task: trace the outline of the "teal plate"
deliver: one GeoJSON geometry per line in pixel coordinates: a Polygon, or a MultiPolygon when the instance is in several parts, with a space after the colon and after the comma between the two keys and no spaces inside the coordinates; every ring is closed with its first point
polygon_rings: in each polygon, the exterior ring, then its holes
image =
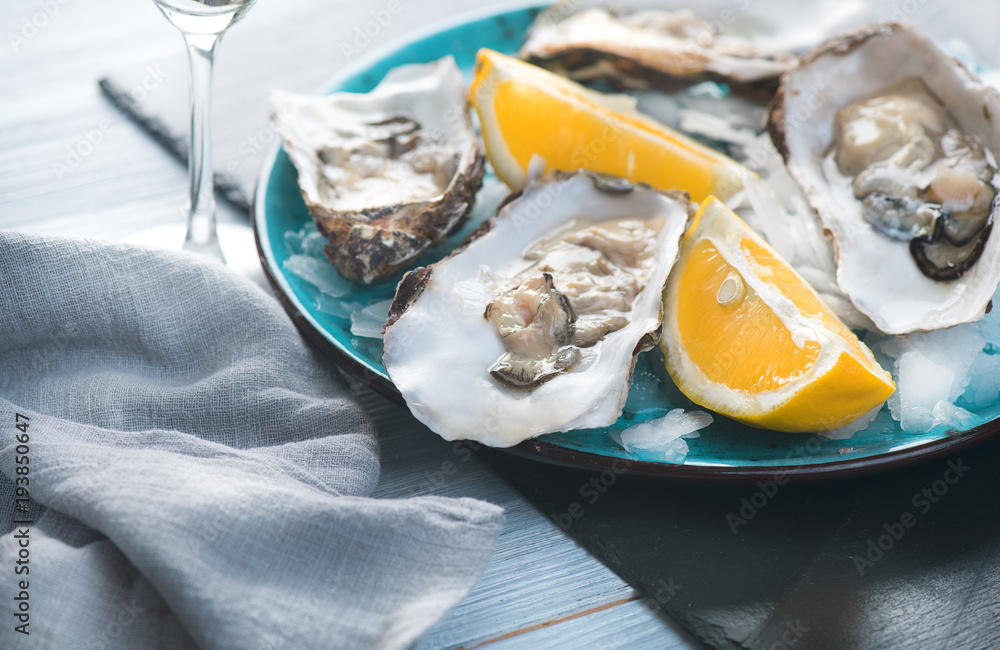
{"type": "MultiPolygon", "coordinates": [[[[869,427],[846,440],[831,440],[815,434],[788,434],[750,428],[716,414],[714,423],[689,442],[689,452],[682,464],[667,462],[652,452],[629,453],[612,439],[611,434],[644,420],[661,416],[674,407],[698,408],[678,391],[664,371],[658,349],[640,355],[633,378],[633,391],[621,417],[611,428],[549,434],[511,448],[510,452],[557,464],[680,480],[744,482],[778,477],[796,481],[826,479],[868,474],[920,462],[957,451],[1000,432],[1000,402],[975,413],[977,426],[961,432],[938,427],[923,433],[904,433],[885,408],[869,427]],[[642,382],[643,391],[634,390],[642,382]]],[[[254,201],[254,227],[262,266],[277,295],[299,329],[337,363],[387,397],[403,403],[382,366],[378,344],[352,336],[349,321],[319,310],[320,291],[284,267],[293,251],[286,242],[286,232],[297,232],[312,222],[297,187],[296,171],[284,151],[273,149],[260,178],[254,201]]],[[[333,79],[325,91],[369,92],[392,68],[407,63],[428,62],[450,54],[467,75],[481,46],[512,54],[541,6],[529,6],[465,17],[358,60],[333,79]]],[[[393,283],[379,287],[352,289],[349,298],[362,302],[392,297],[393,283]]],[[[424,264],[442,256],[476,224],[472,224],[420,260],[424,264]]]]}

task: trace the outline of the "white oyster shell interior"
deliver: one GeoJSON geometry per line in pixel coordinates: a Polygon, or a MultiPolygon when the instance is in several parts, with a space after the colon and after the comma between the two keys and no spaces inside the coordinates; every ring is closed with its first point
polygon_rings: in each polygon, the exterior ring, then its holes
{"type": "Polygon", "coordinates": [[[949,282],[934,281],[922,274],[912,259],[907,242],[892,240],[876,231],[862,216],[861,207],[848,182],[826,160],[834,137],[835,116],[840,108],[881,92],[907,78],[918,77],[943,104],[962,131],[979,137],[989,150],[1000,153],[1000,93],[980,83],[972,74],[914,31],[896,26],[887,26],[858,44],[820,54],[788,73],[784,83],[784,126],[788,168],[813,205],[824,227],[833,237],[838,262],[837,281],[844,294],[885,333],[897,334],[938,329],[981,319],[1000,279],[1000,232],[993,232],[979,261],[962,278],[949,282]]]}
{"type": "Polygon", "coordinates": [[[688,202],[641,186],[621,194],[596,189],[591,175],[553,176],[528,186],[521,197],[503,206],[490,231],[470,243],[464,250],[431,267],[431,274],[421,294],[385,332],[383,360],[390,377],[416,417],[446,439],[473,439],[493,446],[506,447],[548,432],[608,426],[618,418],[627,395],[636,349],[646,335],[659,330],[661,319],[662,290],[678,252],[679,241],[688,222],[688,202]],[[484,309],[495,296],[496,278],[512,277],[529,265],[521,256],[534,244],[569,222],[598,222],[625,218],[646,220],[656,228],[657,258],[650,279],[635,298],[628,324],[588,349],[583,362],[528,392],[505,388],[490,376],[489,369],[506,350],[493,327],[484,317],[484,309]]]}
{"type": "Polygon", "coordinates": [[[451,181],[464,165],[468,165],[475,147],[475,136],[465,109],[466,105],[464,79],[451,56],[432,63],[403,65],[393,69],[372,92],[363,94],[342,92],[324,96],[302,95],[280,90],[272,91],[271,99],[279,132],[285,142],[285,148],[299,172],[299,183],[308,201],[335,211],[357,211],[384,206],[435,200],[447,190],[451,181]]]}

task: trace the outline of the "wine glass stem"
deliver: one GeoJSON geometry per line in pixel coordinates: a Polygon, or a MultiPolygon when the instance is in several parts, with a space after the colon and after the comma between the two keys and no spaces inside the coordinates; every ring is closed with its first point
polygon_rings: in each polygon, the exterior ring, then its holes
{"type": "Polygon", "coordinates": [[[211,128],[211,91],[214,54],[222,35],[205,35],[185,34],[190,67],[191,135],[188,155],[190,204],[184,248],[208,255],[225,263],[216,230],[216,210],[213,178],[211,128]]]}

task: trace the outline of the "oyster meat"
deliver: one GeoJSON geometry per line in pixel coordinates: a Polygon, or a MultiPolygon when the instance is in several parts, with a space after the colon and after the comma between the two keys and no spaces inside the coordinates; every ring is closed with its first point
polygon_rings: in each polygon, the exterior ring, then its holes
{"type": "Polygon", "coordinates": [[[768,130],[795,180],[799,183],[832,241],[837,255],[837,283],[845,295],[885,333],[896,334],[932,330],[978,320],[985,313],[1000,279],[1000,238],[992,236],[1000,177],[996,156],[1000,148],[1000,93],[980,83],[973,74],[912,29],[892,23],[870,27],[830,41],[807,55],[784,78],[768,114],[768,130]]]}
{"type": "Polygon", "coordinates": [[[439,263],[409,272],[398,287],[385,332],[383,360],[390,378],[416,417],[446,439],[474,439],[489,445],[506,447],[548,432],[610,425],[618,418],[625,400],[636,355],[656,344],[660,332],[662,291],[693,207],[686,194],[661,192],[620,179],[588,173],[552,172],[500,206],[497,215],[479,228],[465,245],[439,263]]]}
{"type": "Polygon", "coordinates": [[[472,126],[462,76],[451,56],[432,63],[404,65],[393,69],[370,94],[338,93],[325,96],[299,95],[280,90],[272,93],[272,105],[285,149],[297,169],[300,191],[319,231],[328,238],[325,254],[342,275],[360,284],[381,281],[411,263],[425,249],[458,229],[468,216],[485,171],[483,153],[472,126]]]}
{"type": "Polygon", "coordinates": [[[595,7],[574,11],[577,2],[561,2],[543,12],[532,26],[519,53],[520,57],[581,82],[600,80],[621,88],[646,89],[670,89],[709,80],[726,82],[742,93],[770,97],[777,85],[779,77],[795,63],[795,57],[785,51],[766,51],[747,37],[719,32],[717,28],[686,10],[619,10],[595,7]]]}

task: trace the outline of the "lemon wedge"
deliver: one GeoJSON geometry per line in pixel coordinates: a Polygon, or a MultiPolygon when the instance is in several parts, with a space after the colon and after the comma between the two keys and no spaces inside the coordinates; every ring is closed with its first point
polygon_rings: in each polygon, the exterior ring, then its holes
{"type": "Polygon", "coordinates": [[[702,204],[682,242],[680,254],[664,293],[664,333],[661,342],[668,372],[683,393],[700,405],[753,426],[788,432],[823,431],[847,425],[883,403],[895,389],[890,374],[880,367],[869,349],[848,329],[804,280],[765,241],[716,198],[710,198],[702,204]]]}
{"type": "Polygon", "coordinates": [[[533,65],[485,48],[478,51],[475,75],[470,91],[470,101],[477,111],[487,155],[497,175],[513,190],[522,189],[528,179],[528,166],[536,154],[545,162],[545,171],[556,169],[565,171],[590,170],[646,183],[658,189],[679,189],[688,191],[693,201],[700,202],[710,195],[726,199],[741,189],[743,174],[752,174],[739,163],[636,111],[634,99],[623,95],[604,95],[533,65]]]}

